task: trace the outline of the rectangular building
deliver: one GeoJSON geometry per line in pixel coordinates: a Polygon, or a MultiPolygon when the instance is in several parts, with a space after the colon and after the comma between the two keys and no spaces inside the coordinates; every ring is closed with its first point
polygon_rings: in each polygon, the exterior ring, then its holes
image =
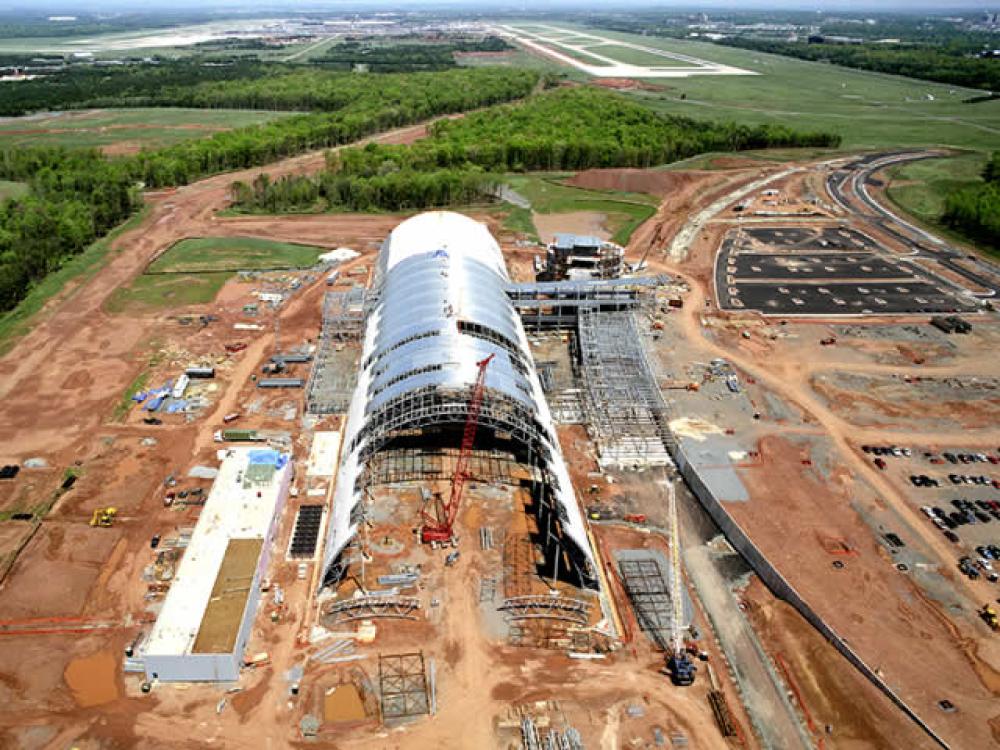
{"type": "Polygon", "coordinates": [[[268,449],[245,447],[228,448],[159,616],[142,651],[146,679],[164,681],[234,681],[238,678],[242,657],[254,620],[276,530],[292,476],[291,456],[268,449]]]}

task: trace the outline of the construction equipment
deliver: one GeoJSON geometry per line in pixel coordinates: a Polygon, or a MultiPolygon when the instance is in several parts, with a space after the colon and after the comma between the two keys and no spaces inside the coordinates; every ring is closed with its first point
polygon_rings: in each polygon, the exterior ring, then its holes
{"type": "Polygon", "coordinates": [[[987,604],[982,607],[979,612],[980,617],[982,618],[993,631],[1000,631],[1000,620],[995,609],[991,606],[987,604]]]}
{"type": "Polygon", "coordinates": [[[460,505],[465,481],[468,476],[468,466],[478,426],[478,420],[483,398],[486,369],[496,355],[492,354],[477,363],[478,373],[469,403],[460,452],[452,480],[451,492],[447,503],[442,503],[439,494],[434,504],[436,509],[436,517],[431,516],[427,511],[426,507],[422,510],[423,522],[421,530],[421,539],[423,543],[447,543],[452,541],[454,537],[453,527],[460,505]]]}
{"type": "Polygon", "coordinates": [[[96,508],[93,512],[90,522],[90,526],[108,528],[114,525],[117,514],[117,508],[109,506],[96,508]]]}
{"type": "Polygon", "coordinates": [[[683,609],[681,574],[681,562],[678,519],[676,503],[676,495],[673,484],[668,482],[669,506],[671,570],[670,583],[670,596],[672,611],[670,653],[667,660],[667,665],[673,684],[679,686],[690,686],[694,683],[696,667],[688,656],[682,631],[683,609]]]}

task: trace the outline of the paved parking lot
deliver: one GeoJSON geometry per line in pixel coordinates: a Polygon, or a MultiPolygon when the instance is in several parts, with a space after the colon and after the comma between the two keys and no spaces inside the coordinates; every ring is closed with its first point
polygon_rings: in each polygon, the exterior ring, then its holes
{"type": "Polygon", "coordinates": [[[929,314],[973,311],[975,303],[958,295],[947,285],[895,255],[879,249],[871,238],[855,230],[838,227],[757,227],[732,230],[723,238],[716,267],[717,296],[722,309],[752,310],[775,315],[838,315],[929,314]]]}

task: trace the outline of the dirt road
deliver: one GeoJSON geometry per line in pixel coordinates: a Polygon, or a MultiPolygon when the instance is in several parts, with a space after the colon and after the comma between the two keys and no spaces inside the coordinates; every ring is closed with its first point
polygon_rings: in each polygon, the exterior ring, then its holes
{"type": "MultiPolygon", "coordinates": [[[[309,153],[267,166],[213,176],[173,191],[162,191],[149,196],[150,213],[139,226],[115,238],[107,264],[89,280],[52,300],[39,316],[39,323],[0,360],[0,444],[14,445],[26,453],[52,454],[107,419],[109,405],[123,390],[137,366],[133,352],[156,329],[152,322],[105,314],[103,304],[114,291],[140,274],[153,259],[179,240],[187,237],[251,235],[334,246],[340,236],[376,239],[383,237],[394,219],[382,216],[339,217],[332,215],[281,218],[261,217],[216,218],[215,214],[229,203],[229,186],[236,180],[248,181],[264,171],[274,177],[315,172],[324,166],[326,151],[309,153]],[[86,382],[83,387],[65,388],[67,378],[75,374],[86,382]]],[[[408,143],[425,135],[427,124],[419,124],[366,139],[386,143],[408,143]]]]}

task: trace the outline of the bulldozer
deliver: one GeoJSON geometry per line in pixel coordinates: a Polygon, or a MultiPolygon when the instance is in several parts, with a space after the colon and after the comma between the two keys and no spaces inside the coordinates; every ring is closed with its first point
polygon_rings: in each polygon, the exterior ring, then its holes
{"type": "Polygon", "coordinates": [[[979,611],[980,616],[993,631],[997,631],[1000,630],[1000,620],[995,609],[991,606],[987,604],[982,607],[979,611]]]}
{"type": "Polygon", "coordinates": [[[108,506],[110,507],[99,507],[94,510],[90,522],[90,526],[108,528],[114,525],[117,514],[117,508],[108,506]]]}

